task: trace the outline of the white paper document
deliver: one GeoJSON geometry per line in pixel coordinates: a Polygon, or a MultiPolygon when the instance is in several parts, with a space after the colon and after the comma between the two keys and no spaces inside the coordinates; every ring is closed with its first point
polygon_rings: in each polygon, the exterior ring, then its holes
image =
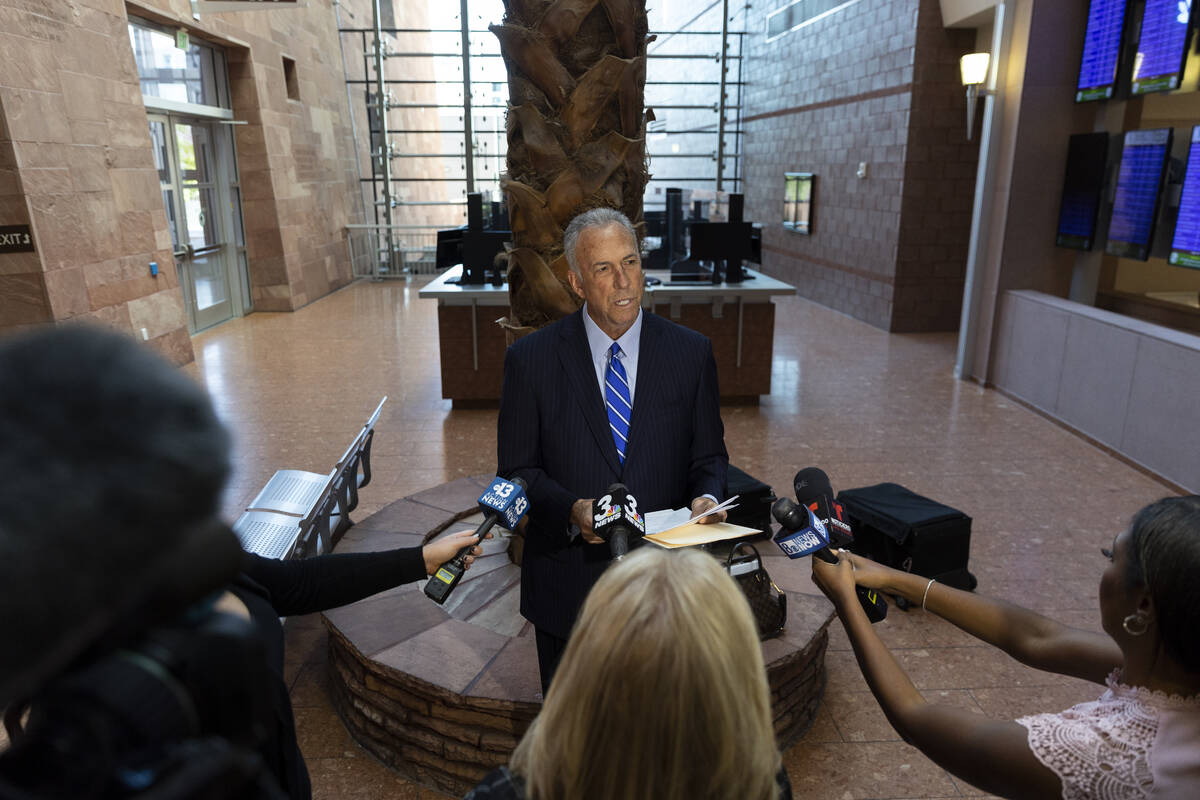
{"type": "Polygon", "coordinates": [[[692,523],[706,516],[736,507],[736,500],[740,497],[736,495],[705,512],[692,516],[690,509],[686,508],[672,510],[668,509],[649,512],[645,515],[646,534],[650,535],[662,533],[678,527],[692,523]]]}
{"type": "Polygon", "coordinates": [[[711,514],[736,507],[736,495],[706,512],[693,516],[689,509],[664,510],[646,513],[646,540],[665,548],[689,547],[728,539],[743,538],[760,534],[759,530],[725,522],[698,524],[698,520],[711,514]]]}

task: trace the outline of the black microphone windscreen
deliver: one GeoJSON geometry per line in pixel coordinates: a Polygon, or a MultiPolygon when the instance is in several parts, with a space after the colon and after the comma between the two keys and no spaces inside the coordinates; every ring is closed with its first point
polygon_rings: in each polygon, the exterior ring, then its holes
{"type": "Polygon", "coordinates": [[[107,646],[177,613],[229,583],[239,572],[243,552],[234,533],[218,519],[222,489],[229,472],[229,437],[202,386],[162,357],[124,334],[82,324],[18,333],[0,344],[0,595],[0,709],[29,694],[89,648],[107,646]]]}
{"type": "Polygon", "coordinates": [[[794,478],[794,490],[799,503],[806,506],[822,497],[833,498],[833,491],[829,478],[823,470],[815,467],[809,467],[799,471],[794,478]]]}
{"type": "Polygon", "coordinates": [[[774,518],[784,529],[794,531],[803,528],[808,522],[807,516],[798,505],[785,496],[776,500],[772,507],[771,511],[774,518]]]}

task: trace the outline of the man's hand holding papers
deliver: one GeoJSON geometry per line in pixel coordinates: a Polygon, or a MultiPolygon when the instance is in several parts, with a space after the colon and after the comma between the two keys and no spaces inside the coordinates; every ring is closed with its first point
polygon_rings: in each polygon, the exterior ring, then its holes
{"type": "MultiPolygon", "coordinates": [[[[736,507],[737,495],[719,504],[714,504],[707,508],[699,508],[697,514],[688,509],[664,510],[646,513],[646,539],[668,549],[698,545],[759,534],[759,530],[722,521],[727,510],[736,507]]],[[[697,507],[698,503],[693,503],[693,508],[697,507]]]]}

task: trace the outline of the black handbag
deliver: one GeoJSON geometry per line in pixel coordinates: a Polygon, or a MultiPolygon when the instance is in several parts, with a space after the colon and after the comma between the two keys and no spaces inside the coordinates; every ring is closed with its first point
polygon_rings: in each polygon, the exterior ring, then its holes
{"type": "Polygon", "coordinates": [[[742,541],[734,545],[726,561],[726,570],[741,589],[749,604],[756,624],[760,640],[765,640],[779,634],[783,630],[786,620],[786,594],[775,585],[762,565],[762,560],[756,548],[748,542],[742,541]],[[740,555],[738,551],[749,551],[740,555]]]}

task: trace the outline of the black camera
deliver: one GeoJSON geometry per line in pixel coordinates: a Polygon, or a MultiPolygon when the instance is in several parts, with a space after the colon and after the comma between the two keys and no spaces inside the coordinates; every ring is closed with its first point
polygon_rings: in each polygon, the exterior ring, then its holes
{"type": "Polygon", "coordinates": [[[26,702],[13,704],[4,715],[13,747],[0,755],[0,798],[180,798],[283,798],[276,780],[258,752],[276,724],[268,700],[273,690],[262,641],[248,618],[215,610],[212,598],[191,608],[173,624],[156,627],[123,645],[86,653],[61,675],[52,679],[26,702]]]}

